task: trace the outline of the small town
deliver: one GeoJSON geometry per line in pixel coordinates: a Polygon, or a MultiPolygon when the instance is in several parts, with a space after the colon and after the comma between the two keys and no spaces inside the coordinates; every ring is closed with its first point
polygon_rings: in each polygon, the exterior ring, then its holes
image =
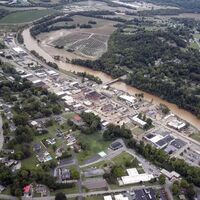
{"type": "MultiPolygon", "coordinates": [[[[23,47],[18,45],[13,34],[4,35],[4,40],[7,47],[0,52],[1,60],[6,63],[9,61],[15,68],[17,74],[23,79],[27,79],[37,88],[43,88],[56,95],[61,101],[63,112],[59,110],[41,117],[36,114],[28,123],[39,135],[33,137],[31,144],[31,157],[21,161],[17,159],[16,151],[7,145],[1,145],[2,155],[0,161],[15,172],[22,167],[26,167],[30,169],[44,167],[56,178],[56,183],[63,184],[67,184],[66,194],[69,199],[83,198],[94,199],[114,200],[151,199],[163,199],[161,200],[173,199],[170,189],[174,183],[178,183],[182,181],[181,175],[174,171],[169,171],[155,165],[141,156],[133,149],[129,147],[125,141],[130,136],[123,136],[119,139],[115,136],[110,135],[106,136],[105,133],[111,131],[118,127],[123,127],[124,130],[129,129],[136,140],[145,144],[149,144],[159,150],[163,150],[171,158],[179,158],[193,166],[200,166],[200,143],[188,136],[193,133],[198,131],[197,128],[173,114],[165,105],[156,105],[144,99],[142,93],[132,95],[116,89],[111,86],[115,81],[99,84],[86,77],[81,77],[73,73],[64,73],[50,67],[28,52],[23,47]],[[97,130],[95,134],[88,133],[94,128],[97,130]],[[97,124],[94,124],[90,121],[95,119],[97,124]],[[96,140],[102,143],[97,145],[96,140]]],[[[0,100],[1,111],[4,113],[3,120],[7,122],[10,133],[4,137],[1,133],[1,143],[10,144],[14,133],[17,129],[13,109],[13,104],[5,101],[2,97],[0,100]]],[[[22,199],[42,197],[48,197],[51,199],[52,192],[48,185],[32,183],[24,186],[22,199]]],[[[6,80],[15,83],[15,77],[3,69],[0,72],[1,81],[6,80]]],[[[8,190],[1,184],[0,191],[3,192],[8,190]]],[[[184,193],[181,193],[179,199],[185,199],[184,193]]],[[[25,102],[19,95],[17,97],[18,101],[25,102]]]]}
{"type": "Polygon", "coordinates": [[[0,200],[200,200],[200,0],[55,0],[0,0],[0,200]]]}

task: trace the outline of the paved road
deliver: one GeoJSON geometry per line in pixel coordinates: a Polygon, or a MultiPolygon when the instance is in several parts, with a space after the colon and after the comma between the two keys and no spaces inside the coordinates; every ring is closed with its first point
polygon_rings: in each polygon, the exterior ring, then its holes
{"type": "Polygon", "coordinates": [[[123,147],[117,150],[113,151],[108,151],[108,155],[95,161],[90,163],[79,166],[82,168],[90,166],[99,162],[102,161],[112,160],[113,158],[117,156],[123,152],[126,152],[130,154],[134,157],[141,163],[143,168],[146,173],[153,174],[154,176],[158,176],[160,173],[160,169],[145,159],[140,155],[138,154],[132,149],[127,148],[124,143],[123,140],[119,139],[117,141],[121,142],[123,145],[123,147]]]}
{"type": "Polygon", "coordinates": [[[6,195],[0,194],[0,199],[3,200],[18,200],[18,198],[10,195],[6,195]]]}
{"type": "Polygon", "coordinates": [[[3,123],[1,115],[0,116],[0,150],[2,150],[4,141],[3,132],[3,128],[2,130],[3,123]]]}
{"type": "MultiPolygon", "coordinates": [[[[116,189],[114,189],[101,191],[97,191],[85,193],[82,193],[82,195],[83,197],[95,195],[101,195],[113,193],[126,192],[128,190],[135,190],[147,188],[143,185],[139,186],[125,187],[124,188],[116,189]]],[[[49,197],[45,197],[35,198],[31,198],[34,200],[53,200],[56,198],[52,196],[49,197]]],[[[74,194],[65,195],[69,198],[72,198],[79,197],[80,194],[78,193],[74,194]]],[[[156,189],[160,189],[162,188],[158,185],[150,187],[156,189]]],[[[29,200],[26,198],[21,198],[24,200],[29,200]]],[[[1,199],[1,194],[0,197],[1,199]]]]}
{"type": "Polygon", "coordinates": [[[171,190],[172,183],[167,179],[166,180],[165,187],[164,188],[166,192],[169,199],[169,200],[173,200],[173,196],[171,190]]]}

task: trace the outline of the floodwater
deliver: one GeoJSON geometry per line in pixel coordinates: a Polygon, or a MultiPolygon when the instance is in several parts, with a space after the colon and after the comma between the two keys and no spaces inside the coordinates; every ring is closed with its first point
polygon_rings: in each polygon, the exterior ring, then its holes
{"type": "MultiPolygon", "coordinates": [[[[108,82],[112,80],[112,77],[102,72],[93,70],[88,68],[70,64],[62,61],[57,61],[52,58],[45,50],[41,48],[39,44],[30,34],[30,33],[29,29],[25,29],[22,34],[23,35],[25,47],[30,51],[34,49],[37,53],[48,61],[56,63],[59,67],[59,68],[63,69],[67,71],[76,72],[85,72],[99,77],[104,83],[108,82]]],[[[169,107],[170,110],[176,115],[182,119],[190,123],[194,126],[200,130],[200,119],[197,119],[197,117],[191,113],[183,109],[178,108],[175,104],[171,103],[168,102],[158,97],[153,95],[137,89],[124,83],[119,81],[111,85],[115,88],[121,90],[130,94],[143,93],[146,100],[151,101],[158,106],[160,103],[164,104],[169,107]]]]}

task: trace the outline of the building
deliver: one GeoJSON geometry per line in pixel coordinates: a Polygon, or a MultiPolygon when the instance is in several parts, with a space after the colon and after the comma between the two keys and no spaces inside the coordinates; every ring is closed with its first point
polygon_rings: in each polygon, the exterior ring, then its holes
{"type": "Polygon", "coordinates": [[[120,142],[116,141],[116,142],[111,143],[110,148],[113,150],[117,150],[123,147],[123,146],[120,142]]]}
{"type": "Polygon", "coordinates": [[[79,127],[84,125],[84,123],[82,119],[79,115],[75,115],[71,120],[73,123],[74,124],[79,127]]]}
{"type": "Polygon", "coordinates": [[[174,121],[170,121],[168,124],[168,126],[169,126],[175,129],[180,131],[181,130],[186,127],[186,123],[182,122],[178,120],[172,120],[174,121]]]}
{"type": "Polygon", "coordinates": [[[37,144],[35,144],[33,148],[35,152],[39,152],[41,150],[41,146],[38,142],[37,144]]]}
{"type": "Polygon", "coordinates": [[[131,105],[134,104],[136,98],[132,96],[126,95],[120,95],[119,98],[120,99],[123,101],[127,102],[126,103],[131,105]]]}
{"type": "Polygon", "coordinates": [[[126,196],[122,194],[116,194],[118,195],[114,195],[115,200],[128,200],[130,199],[126,196]]]}
{"type": "Polygon", "coordinates": [[[45,84],[42,80],[38,79],[34,80],[31,82],[36,86],[40,87],[45,86],[45,84]]]}
{"type": "Polygon", "coordinates": [[[53,70],[48,70],[46,71],[48,75],[53,77],[58,76],[59,76],[59,73],[58,73],[53,70]]]}
{"type": "Polygon", "coordinates": [[[138,115],[135,115],[135,116],[131,118],[131,119],[136,126],[137,124],[140,128],[144,128],[144,127],[147,123],[139,118],[138,119],[138,115]]]}
{"type": "Polygon", "coordinates": [[[180,174],[178,174],[178,173],[174,171],[170,172],[164,169],[163,170],[162,168],[161,173],[166,176],[169,180],[176,179],[180,178],[180,174]]]}
{"type": "Polygon", "coordinates": [[[32,195],[32,191],[33,193],[32,189],[32,185],[30,184],[31,185],[26,185],[23,189],[25,198],[26,197],[31,197],[32,195]]]}
{"type": "Polygon", "coordinates": [[[108,196],[104,196],[104,200],[112,200],[112,196],[110,195],[106,195],[108,196]]]}
{"type": "Polygon", "coordinates": [[[25,51],[20,47],[14,47],[13,50],[19,55],[23,56],[27,55],[25,51]]]}
{"type": "Polygon", "coordinates": [[[126,192],[120,193],[113,195],[108,195],[104,196],[104,200],[156,200],[157,198],[156,199],[156,194],[155,190],[154,190],[151,188],[146,188],[142,189],[136,190],[131,190],[126,192]]]}
{"type": "Polygon", "coordinates": [[[150,133],[144,136],[144,138],[149,142],[154,145],[157,149],[163,149],[167,147],[169,143],[170,143],[176,139],[170,135],[171,134],[168,134],[164,136],[163,136],[159,134],[150,133]]]}
{"type": "Polygon", "coordinates": [[[150,181],[150,180],[154,178],[155,177],[151,174],[143,173],[144,174],[139,174],[136,168],[129,168],[131,169],[127,169],[128,176],[122,176],[120,181],[119,179],[119,184],[120,186],[125,185],[133,184],[137,183],[150,181]]]}

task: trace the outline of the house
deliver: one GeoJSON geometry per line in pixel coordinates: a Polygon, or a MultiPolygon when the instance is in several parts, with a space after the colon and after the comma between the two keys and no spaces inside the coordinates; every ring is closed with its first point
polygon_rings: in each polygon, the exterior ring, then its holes
{"type": "Polygon", "coordinates": [[[39,184],[37,184],[34,188],[34,190],[36,193],[41,195],[41,197],[48,196],[50,192],[48,188],[47,187],[47,186],[39,184]]]}
{"type": "Polygon", "coordinates": [[[6,188],[2,185],[0,185],[0,193],[2,193],[5,189],[6,188]]]}
{"type": "Polygon", "coordinates": [[[176,179],[180,178],[180,174],[178,174],[178,173],[174,171],[170,172],[164,169],[163,170],[162,168],[161,173],[166,176],[169,180],[176,179]]]}
{"type": "Polygon", "coordinates": [[[25,198],[26,197],[31,197],[32,195],[32,185],[30,184],[28,185],[26,185],[23,189],[25,198]]]}
{"type": "Polygon", "coordinates": [[[117,150],[123,147],[123,146],[120,142],[116,141],[118,142],[113,142],[110,146],[111,149],[113,150],[117,150]]]}
{"type": "Polygon", "coordinates": [[[79,115],[75,115],[71,120],[76,126],[80,127],[84,125],[85,124],[82,119],[79,115]]]}
{"type": "Polygon", "coordinates": [[[34,145],[33,149],[35,152],[39,152],[41,149],[41,145],[37,143],[37,144],[34,145]]]}
{"type": "Polygon", "coordinates": [[[38,126],[38,122],[36,121],[31,121],[30,124],[31,126],[36,127],[38,126]]]}

